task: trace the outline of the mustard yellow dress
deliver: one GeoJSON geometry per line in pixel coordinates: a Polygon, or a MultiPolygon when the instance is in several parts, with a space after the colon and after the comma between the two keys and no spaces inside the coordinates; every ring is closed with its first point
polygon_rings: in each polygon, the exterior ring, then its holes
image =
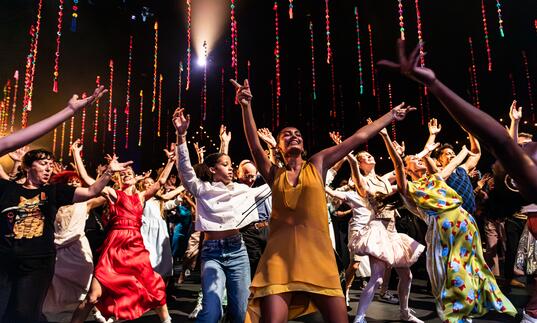
{"type": "Polygon", "coordinates": [[[462,198],[439,176],[435,174],[413,182],[408,182],[408,188],[409,196],[417,206],[419,214],[428,224],[428,229],[426,237],[427,245],[427,268],[439,316],[442,321],[452,323],[467,322],[469,318],[479,317],[491,310],[515,316],[516,309],[500,290],[491,271],[484,260],[481,241],[477,225],[473,217],[462,208],[462,198]]]}
{"type": "Polygon", "coordinates": [[[261,258],[250,288],[251,293],[248,308],[246,322],[259,322],[261,313],[260,308],[260,301],[263,296],[292,292],[307,292],[294,294],[289,308],[288,320],[313,312],[317,310],[307,293],[320,294],[330,296],[344,297],[341,288],[337,266],[329,234],[326,200],[323,183],[320,175],[313,164],[309,162],[304,162],[299,176],[297,185],[293,187],[289,182],[284,168],[280,168],[276,173],[272,189],[273,207],[269,227],[269,236],[266,248],[261,258]]]}

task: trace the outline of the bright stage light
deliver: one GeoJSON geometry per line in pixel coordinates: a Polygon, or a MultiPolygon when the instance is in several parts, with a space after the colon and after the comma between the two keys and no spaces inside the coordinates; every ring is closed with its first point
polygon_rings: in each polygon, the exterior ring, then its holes
{"type": "Polygon", "coordinates": [[[198,56],[197,62],[198,66],[203,67],[207,64],[207,61],[205,57],[201,56],[199,58],[198,56]]]}
{"type": "Polygon", "coordinates": [[[210,0],[197,0],[192,2],[192,44],[193,50],[198,57],[198,64],[202,66],[200,57],[204,56],[205,50],[203,46],[205,40],[207,43],[207,53],[210,54],[216,43],[221,36],[225,31],[226,26],[229,21],[229,8],[226,1],[210,0]]]}

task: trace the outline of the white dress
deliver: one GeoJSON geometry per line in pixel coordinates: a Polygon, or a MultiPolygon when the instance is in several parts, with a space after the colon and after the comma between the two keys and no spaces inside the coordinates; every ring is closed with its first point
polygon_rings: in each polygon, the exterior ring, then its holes
{"type": "Polygon", "coordinates": [[[163,277],[167,277],[172,276],[173,265],[173,261],[171,249],[171,244],[166,221],[162,218],[161,213],[160,204],[154,197],[145,202],[142,219],[141,232],[146,250],[150,253],[150,259],[153,269],[163,277]]]}
{"type": "Polygon", "coordinates": [[[93,265],[91,248],[84,232],[86,220],[88,216],[87,207],[87,203],[83,202],[65,206],[58,209],[54,225],[55,229],[56,262],[54,275],[43,306],[43,313],[49,321],[60,322],[69,322],[73,312],[79,304],[79,302],[85,298],[90,286],[94,267],[93,265]]]}

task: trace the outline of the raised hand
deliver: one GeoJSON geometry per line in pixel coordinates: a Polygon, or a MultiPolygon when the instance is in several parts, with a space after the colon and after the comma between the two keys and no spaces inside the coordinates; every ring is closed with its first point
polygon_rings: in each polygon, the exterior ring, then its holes
{"type": "Polygon", "coordinates": [[[83,146],[82,144],[81,146],[81,141],[80,139],[76,139],[72,144],[71,146],[71,150],[73,153],[77,153],[80,154],[82,150],[83,146]]]}
{"type": "Polygon", "coordinates": [[[253,97],[250,89],[248,80],[246,79],[244,80],[244,84],[240,85],[236,80],[230,79],[230,81],[233,85],[236,91],[236,101],[240,103],[241,106],[246,106],[250,104],[253,97]]]}
{"type": "Polygon", "coordinates": [[[11,159],[15,162],[22,162],[22,159],[23,157],[29,149],[29,147],[28,146],[24,146],[8,154],[11,159]]]}
{"type": "Polygon", "coordinates": [[[105,86],[100,86],[98,87],[97,87],[92,95],[87,97],[83,99],[79,99],[78,95],[73,95],[71,99],[68,102],[68,107],[76,111],[85,106],[90,105],[92,104],[103,96],[108,90],[103,87],[105,86]]]}
{"type": "Polygon", "coordinates": [[[111,156],[107,154],[107,156],[105,157],[108,161],[108,169],[113,172],[119,172],[125,170],[127,166],[132,165],[133,161],[122,162],[122,163],[118,161],[118,157],[115,154],[111,156]]]}
{"type": "Polygon", "coordinates": [[[373,120],[371,118],[367,118],[366,121],[368,125],[373,123],[373,120]]]}
{"type": "Polygon", "coordinates": [[[491,173],[485,173],[477,183],[477,185],[479,188],[483,188],[486,183],[493,177],[491,173]]]}
{"type": "Polygon", "coordinates": [[[268,128],[261,128],[257,130],[257,133],[260,139],[264,141],[270,148],[272,148],[276,147],[277,143],[271,132],[268,128]]]}
{"type": "Polygon", "coordinates": [[[388,137],[389,135],[387,129],[388,128],[382,128],[379,132],[380,135],[384,137],[388,137]]]}
{"type": "Polygon", "coordinates": [[[402,103],[398,105],[392,109],[392,114],[395,119],[395,120],[399,121],[403,120],[406,116],[408,112],[415,111],[416,109],[415,107],[408,105],[403,102],[402,103]]]}
{"type": "Polygon", "coordinates": [[[441,130],[441,125],[442,124],[438,123],[437,119],[433,118],[431,119],[430,119],[428,123],[428,127],[430,135],[437,135],[441,130]]]}
{"type": "MultiPolygon", "coordinates": [[[[420,159],[428,155],[438,147],[440,146],[440,143],[431,143],[433,144],[428,144],[420,153],[415,156],[420,159]]],[[[465,146],[464,147],[465,149],[465,146]]]]}
{"type": "Polygon", "coordinates": [[[378,62],[378,65],[393,71],[397,71],[409,78],[427,86],[430,86],[436,79],[435,73],[430,69],[418,66],[420,54],[420,45],[419,43],[409,56],[406,55],[405,46],[405,40],[398,39],[397,46],[399,61],[398,63],[387,60],[382,60],[378,62]]]}
{"type": "Polygon", "coordinates": [[[100,176],[106,171],[107,167],[108,166],[99,164],[96,169],[97,178],[98,177],[100,176]]]}
{"type": "Polygon", "coordinates": [[[135,181],[138,182],[140,180],[145,179],[151,176],[152,172],[152,170],[151,170],[144,172],[140,175],[136,175],[135,177],[135,181]]]}
{"type": "Polygon", "coordinates": [[[54,174],[58,174],[65,170],[64,166],[61,163],[57,162],[53,162],[52,165],[52,173],[54,174]]]}
{"type": "Polygon", "coordinates": [[[509,110],[509,116],[511,120],[516,121],[520,121],[520,120],[522,117],[522,107],[517,108],[516,106],[517,102],[516,100],[513,100],[509,110]]]}
{"type": "Polygon", "coordinates": [[[184,108],[178,108],[180,109],[176,109],[173,115],[173,123],[178,135],[186,135],[186,132],[189,126],[190,120],[190,115],[184,115],[184,108]]]}
{"type": "Polygon", "coordinates": [[[221,142],[224,142],[229,143],[231,139],[231,131],[227,132],[226,131],[226,127],[225,125],[221,125],[219,133],[219,135],[221,142]]]}
{"type": "Polygon", "coordinates": [[[399,156],[403,157],[405,153],[405,143],[406,142],[402,141],[402,145],[400,145],[397,141],[393,140],[392,142],[394,146],[396,152],[399,156]]]}
{"type": "Polygon", "coordinates": [[[342,141],[342,137],[339,132],[335,131],[332,131],[328,133],[330,137],[336,145],[340,144],[343,140],[342,141]]]}

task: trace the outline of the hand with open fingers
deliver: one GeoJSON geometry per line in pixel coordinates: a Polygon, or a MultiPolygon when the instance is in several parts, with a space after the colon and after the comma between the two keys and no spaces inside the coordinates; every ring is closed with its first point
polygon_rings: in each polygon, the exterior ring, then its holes
{"type": "Polygon", "coordinates": [[[430,135],[437,135],[441,130],[441,125],[442,124],[438,123],[437,119],[433,118],[429,120],[428,124],[428,128],[430,135]]]}
{"type": "Polygon", "coordinates": [[[173,123],[178,135],[185,135],[190,123],[190,115],[184,115],[184,108],[180,108],[175,110],[173,117],[173,123]]]}
{"type": "Polygon", "coordinates": [[[107,155],[110,159],[107,158],[109,162],[108,163],[108,169],[113,172],[119,172],[125,170],[127,166],[131,165],[133,162],[134,161],[120,162],[118,161],[118,157],[114,154],[113,156],[107,155]]]}
{"type": "Polygon", "coordinates": [[[80,154],[82,150],[83,146],[82,144],[81,146],[81,141],[80,139],[76,139],[72,144],[71,146],[71,150],[73,153],[77,153],[80,154]]]}
{"type": "Polygon", "coordinates": [[[22,162],[22,159],[23,157],[29,149],[29,147],[28,146],[24,146],[8,154],[11,159],[15,162],[22,162]]]}
{"type": "Polygon", "coordinates": [[[396,153],[401,157],[405,155],[405,143],[403,140],[401,146],[397,141],[393,140],[392,142],[394,146],[396,153]]]}
{"type": "Polygon", "coordinates": [[[409,112],[417,110],[416,109],[416,108],[412,106],[408,105],[403,102],[402,103],[398,105],[392,109],[392,114],[395,120],[400,121],[404,119],[409,112]]]}
{"type": "Polygon", "coordinates": [[[341,134],[337,131],[330,131],[329,134],[330,137],[336,145],[340,144],[343,141],[342,138],[341,134]]]}
{"type": "Polygon", "coordinates": [[[420,159],[428,155],[436,149],[440,144],[440,143],[436,142],[438,143],[434,143],[427,145],[424,149],[424,150],[415,156],[418,157],[420,159]]]}
{"type": "Polygon", "coordinates": [[[221,125],[219,135],[221,141],[223,142],[227,142],[229,143],[231,139],[231,131],[227,132],[226,131],[227,129],[225,125],[221,125]]]}
{"type": "Polygon", "coordinates": [[[387,60],[382,60],[378,62],[378,65],[393,71],[397,71],[411,79],[412,79],[426,86],[430,86],[436,79],[435,73],[430,69],[418,65],[420,60],[420,46],[423,44],[418,44],[408,57],[405,48],[405,41],[400,39],[399,39],[397,43],[398,57],[399,63],[387,60]]]}
{"type": "Polygon", "coordinates": [[[61,163],[57,162],[53,162],[52,167],[52,173],[54,174],[58,174],[65,170],[64,166],[61,163]]]}
{"type": "Polygon", "coordinates": [[[79,96],[75,94],[72,97],[68,102],[68,107],[76,111],[88,105],[92,104],[101,98],[108,90],[103,87],[105,86],[101,86],[97,87],[92,95],[87,97],[83,99],[79,99],[79,96]]]}
{"type": "Polygon", "coordinates": [[[236,80],[230,79],[230,81],[233,85],[235,89],[236,93],[236,101],[240,103],[241,106],[246,106],[250,104],[253,97],[250,89],[248,80],[246,78],[244,81],[243,85],[239,84],[236,80]]]}
{"type": "Polygon", "coordinates": [[[277,143],[271,132],[268,128],[261,128],[257,130],[257,131],[259,138],[265,142],[270,148],[273,148],[277,146],[277,143]]]}
{"type": "Polygon", "coordinates": [[[522,117],[522,107],[516,108],[517,101],[515,100],[514,99],[510,107],[509,114],[511,120],[516,121],[520,121],[520,120],[522,117]]]}
{"type": "Polygon", "coordinates": [[[101,176],[107,168],[107,165],[105,165],[99,164],[96,169],[97,177],[101,176]]]}

